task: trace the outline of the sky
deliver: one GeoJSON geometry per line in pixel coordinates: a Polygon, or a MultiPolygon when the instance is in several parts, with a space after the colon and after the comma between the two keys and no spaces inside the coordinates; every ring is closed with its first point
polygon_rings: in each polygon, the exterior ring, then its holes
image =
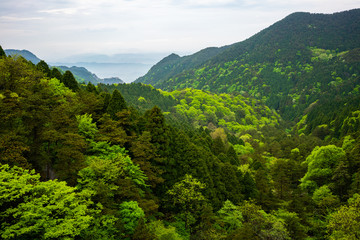
{"type": "Polygon", "coordinates": [[[5,49],[27,49],[46,61],[53,62],[65,57],[78,54],[95,53],[110,54],[123,53],[167,53],[190,54],[210,46],[218,47],[245,40],[256,33],[282,19],[293,12],[332,13],[360,7],[360,0],[0,0],[0,45],[5,49]]]}

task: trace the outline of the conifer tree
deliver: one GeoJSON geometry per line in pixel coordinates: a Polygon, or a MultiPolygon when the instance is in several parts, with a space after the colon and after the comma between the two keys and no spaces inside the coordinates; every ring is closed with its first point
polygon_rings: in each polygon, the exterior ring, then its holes
{"type": "Polygon", "coordinates": [[[64,73],[62,81],[66,87],[67,86],[70,89],[74,91],[80,90],[79,89],[79,87],[77,81],[76,82],[75,78],[72,73],[68,70],[64,73]]]}
{"type": "Polygon", "coordinates": [[[55,67],[51,69],[51,75],[50,73],[51,78],[55,78],[61,81],[62,81],[63,76],[62,75],[60,71],[56,68],[55,67]]]}
{"type": "Polygon", "coordinates": [[[6,56],[6,55],[4,51],[0,45],[0,58],[4,56],[6,56]]]}
{"type": "Polygon", "coordinates": [[[120,92],[116,89],[115,89],[110,100],[107,108],[107,112],[111,117],[112,119],[117,120],[116,113],[117,113],[125,109],[127,109],[127,106],[125,101],[123,97],[120,92]]]}
{"type": "Polygon", "coordinates": [[[45,74],[46,74],[46,76],[50,77],[51,75],[51,71],[47,63],[43,60],[41,60],[36,66],[36,68],[45,74]]]}
{"type": "Polygon", "coordinates": [[[89,81],[86,87],[86,89],[89,93],[90,92],[98,93],[98,92],[95,86],[90,82],[89,81]]]}
{"type": "Polygon", "coordinates": [[[145,126],[146,130],[149,131],[152,137],[151,143],[153,143],[157,150],[160,155],[165,155],[166,152],[169,145],[169,138],[166,125],[164,116],[161,111],[161,109],[156,106],[155,105],[152,109],[145,114],[148,117],[147,122],[145,126]]]}

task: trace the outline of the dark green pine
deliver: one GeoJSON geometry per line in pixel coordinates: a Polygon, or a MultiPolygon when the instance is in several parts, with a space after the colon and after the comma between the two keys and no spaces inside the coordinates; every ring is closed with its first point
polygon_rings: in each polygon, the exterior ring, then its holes
{"type": "Polygon", "coordinates": [[[127,109],[127,106],[125,101],[123,97],[120,92],[116,89],[115,89],[110,100],[107,108],[107,112],[111,117],[111,118],[115,120],[117,119],[116,114],[124,109],[127,109]]]}
{"type": "Polygon", "coordinates": [[[79,87],[77,82],[75,78],[72,73],[69,70],[64,73],[63,78],[62,80],[65,86],[74,91],[80,90],[79,89],[79,87]]]}

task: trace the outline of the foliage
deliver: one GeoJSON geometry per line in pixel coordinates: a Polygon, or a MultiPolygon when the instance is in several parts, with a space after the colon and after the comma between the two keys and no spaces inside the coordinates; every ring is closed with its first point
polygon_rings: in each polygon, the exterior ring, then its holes
{"type": "Polygon", "coordinates": [[[223,206],[218,212],[219,215],[222,220],[225,224],[224,228],[229,232],[230,232],[237,229],[238,228],[242,227],[243,216],[242,215],[240,208],[231,203],[232,202],[228,200],[226,201],[225,201],[223,206]]]}
{"type": "Polygon", "coordinates": [[[331,177],[333,174],[335,168],[339,163],[345,157],[345,153],[342,148],[337,147],[333,145],[326,146],[320,147],[315,147],[311,154],[306,158],[305,164],[307,164],[308,168],[307,172],[301,180],[301,186],[309,191],[313,191],[317,188],[331,182],[331,177]]]}
{"type": "Polygon", "coordinates": [[[172,226],[165,226],[163,222],[159,220],[158,220],[150,223],[150,226],[156,237],[156,240],[180,240],[182,239],[176,231],[176,228],[172,226]]]}
{"type": "Polygon", "coordinates": [[[0,206],[1,212],[1,237],[4,239],[32,238],[53,239],[55,238],[60,239],[73,238],[80,235],[83,231],[87,229],[93,220],[92,213],[89,207],[92,203],[89,199],[89,192],[77,192],[74,188],[67,186],[65,182],[53,181],[39,182],[40,175],[34,175],[34,171],[29,171],[16,167],[11,168],[7,165],[1,165],[1,172],[0,176],[1,188],[0,186],[1,196],[0,206]]]}
{"type": "Polygon", "coordinates": [[[6,54],[0,45],[0,59],[2,57],[6,57],[6,54]]]}
{"type": "Polygon", "coordinates": [[[145,216],[144,211],[139,207],[137,202],[135,201],[125,201],[119,205],[119,213],[121,220],[124,225],[125,233],[130,235],[134,234],[134,232],[137,226],[139,219],[145,216]]]}
{"type": "Polygon", "coordinates": [[[328,229],[330,232],[330,239],[359,239],[360,219],[359,221],[360,215],[360,195],[356,193],[353,197],[348,200],[348,204],[343,206],[336,212],[330,215],[330,221],[329,219],[328,229]]]}
{"type": "Polygon", "coordinates": [[[70,71],[66,71],[63,76],[62,78],[62,82],[63,82],[65,86],[74,91],[78,90],[79,88],[78,84],[73,75],[70,71]]]}
{"type": "Polygon", "coordinates": [[[96,126],[96,123],[92,123],[92,116],[87,114],[83,114],[85,115],[77,115],[76,118],[78,122],[79,134],[86,138],[86,139],[93,140],[94,140],[98,130],[96,126]]]}
{"type": "Polygon", "coordinates": [[[171,196],[172,202],[175,205],[179,205],[182,209],[187,210],[191,210],[194,206],[200,202],[204,201],[205,199],[201,192],[201,190],[205,188],[205,185],[192,177],[191,175],[185,175],[185,177],[182,181],[175,184],[167,193],[171,196]]]}
{"type": "Polygon", "coordinates": [[[107,112],[112,118],[113,119],[117,120],[118,118],[115,114],[127,108],[124,98],[122,96],[119,91],[115,90],[112,95],[106,110],[107,112]]]}

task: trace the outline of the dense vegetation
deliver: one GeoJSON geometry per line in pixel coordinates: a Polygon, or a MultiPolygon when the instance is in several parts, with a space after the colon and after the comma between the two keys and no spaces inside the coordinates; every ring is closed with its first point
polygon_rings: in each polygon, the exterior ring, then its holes
{"type": "MultiPolygon", "coordinates": [[[[175,90],[167,92],[142,83],[105,85],[79,84],[70,71],[62,72],[55,68],[50,68],[43,60],[35,65],[21,57],[7,57],[0,46],[0,238],[6,239],[228,239],[360,239],[360,140],[359,51],[345,49],[345,45],[355,44],[350,41],[334,42],[342,48],[334,51],[332,43],[311,48],[307,46],[308,55],[301,53],[298,64],[280,62],[286,55],[279,54],[279,62],[264,61],[252,62],[249,54],[249,59],[227,61],[227,65],[212,66],[210,62],[198,69],[190,69],[189,58],[181,64],[188,70],[175,77],[184,77],[183,86],[171,85],[175,90]],[[221,87],[222,78],[236,85],[232,91],[221,87]],[[199,87],[204,81],[195,84],[200,75],[210,84],[208,88],[199,87]]],[[[198,62],[221,61],[230,47],[209,50],[217,56],[203,55],[198,62]]],[[[299,17],[306,22],[306,14],[290,15],[286,21],[299,17]]],[[[320,20],[329,16],[317,15],[320,20]]]]}
{"type": "Polygon", "coordinates": [[[186,59],[196,58],[197,54],[175,59],[165,58],[155,66],[143,77],[138,79],[137,82],[143,82],[165,90],[177,90],[189,87],[219,93],[239,93],[257,98],[271,108],[279,111],[283,118],[293,120],[301,116],[303,112],[309,105],[322,98],[326,98],[330,95],[335,97],[342,98],[352,94],[359,95],[359,63],[358,53],[360,34],[360,9],[330,15],[322,14],[296,13],[291,15],[257,34],[245,41],[234,44],[224,49],[214,56],[208,58],[206,62],[183,69],[179,72],[169,71],[170,66],[177,66],[174,61],[179,64],[186,59]]]}

